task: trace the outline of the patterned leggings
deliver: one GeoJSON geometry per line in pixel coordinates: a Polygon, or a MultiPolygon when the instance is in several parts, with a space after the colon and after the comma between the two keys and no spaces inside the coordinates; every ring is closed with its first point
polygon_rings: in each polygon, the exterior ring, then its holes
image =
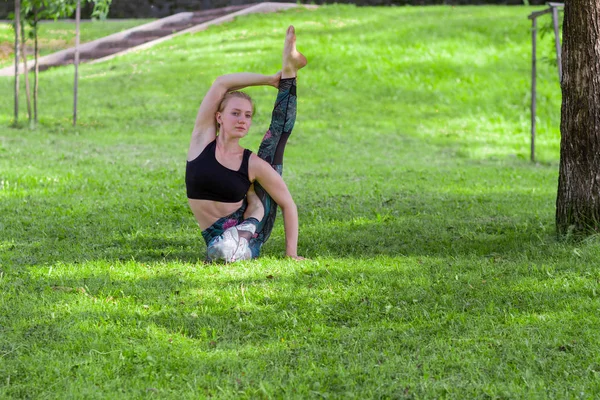
{"type": "MultiPolygon", "coordinates": [[[[265,213],[261,222],[254,218],[242,219],[247,206],[245,201],[241,208],[230,215],[219,219],[211,226],[201,233],[207,245],[207,256],[210,261],[221,260],[227,262],[258,257],[262,246],[270,236],[276,216],[277,205],[259,183],[255,181],[254,188],[256,193],[263,204],[265,213]]],[[[296,117],[296,78],[280,79],[278,94],[272,114],[271,124],[262,141],[257,154],[261,158],[270,164],[281,176],[283,168],[283,155],[286,143],[292,131],[296,117]]]]}

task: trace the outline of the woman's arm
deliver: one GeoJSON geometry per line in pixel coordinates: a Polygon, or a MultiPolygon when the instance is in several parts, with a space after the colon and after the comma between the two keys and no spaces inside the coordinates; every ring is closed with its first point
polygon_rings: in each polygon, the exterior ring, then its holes
{"type": "Polygon", "coordinates": [[[219,104],[227,92],[240,89],[251,86],[269,85],[270,86],[278,87],[281,72],[274,75],[266,75],[250,73],[239,73],[224,75],[217,78],[214,82],[202,101],[197,115],[193,135],[202,134],[207,130],[215,129],[215,114],[218,110],[219,104]]]}
{"type": "Polygon", "coordinates": [[[286,255],[295,259],[303,259],[297,255],[298,233],[298,226],[299,228],[297,208],[287,187],[281,176],[266,162],[253,154],[250,160],[250,168],[254,175],[252,178],[256,179],[279,206],[281,208],[284,220],[284,225],[286,245],[286,255]]]}
{"type": "Polygon", "coordinates": [[[274,75],[265,75],[249,73],[239,73],[220,76],[214,82],[202,101],[198,111],[188,152],[188,160],[192,160],[196,158],[208,144],[216,139],[217,129],[215,115],[222,100],[226,93],[230,91],[250,86],[267,85],[278,87],[281,75],[281,71],[274,75]]]}

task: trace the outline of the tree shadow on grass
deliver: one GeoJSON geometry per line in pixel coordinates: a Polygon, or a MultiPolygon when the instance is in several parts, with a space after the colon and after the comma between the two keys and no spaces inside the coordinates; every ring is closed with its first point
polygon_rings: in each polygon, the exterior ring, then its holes
{"type": "MultiPolygon", "coordinates": [[[[353,205],[351,200],[339,199],[351,211],[343,218],[324,218],[311,221],[301,224],[300,249],[308,257],[330,256],[344,258],[371,258],[379,256],[424,256],[453,258],[468,256],[491,257],[513,257],[526,254],[536,257],[543,257],[539,249],[555,243],[554,233],[547,220],[526,209],[511,210],[506,215],[495,207],[509,209],[516,204],[536,206],[545,202],[544,194],[535,196],[529,194],[511,195],[511,203],[507,202],[506,193],[493,192],[471,197],[467,195],[444,194],[442,199],[435,193],[420,193],[411,197],[405,197],[401,200],[385,199],[369,202],[361,201],[353,205]]],[[[280,249],[284,246],[282,234],[271,239],[274,246],[280,249]]],[[[328,216],[328,208],[324,206],[318,210],[324,216],[328,216]]],[[[332,206],[331,214],[339,213],[339,206],[332,206]]]]}
{"type": "MultiPolygon", "coordinates": [[[[492,355],[501,360],[509,354],[516,365],[532,367],[539,375],[548,373],[548,366],[537,364],[536,360],[558,358],[566,352],[573,354],[572,367],[584,370],[598,346],[594,320],[565,315],[565,311],[594,312],[595,306],[582,301],[591,295],[585,285],[570,287],[555,282],[542,270],[532,273],[524,269],[501,281],[481,283],[482,278],[491,279],[494,273],[473,265],[471,283],[453,279],[441,279],[435,265],[426,263],[412,268],[387,270],[365,267],[349,270],[343,264],[329,266],[327,273],[317,268],[295,269],[272,278],[256,276],[239,278],[201,273],[183,278],[164,269],[159,276],[117,280],[100,274],[84,278],[55,278],[46,274],[24,276],[23,287],[36,289],[42,296],[25,295],[30,301],[15,301],[12,307],[12,318],[23,322],[7,336],[23,347],[4,355],[4,362],[22,369],[22,374],[13,374],[13,385],[23,385],[24,377],[48,374],[46,368],[19,362],[20,357],[61,353],[61,366],[50,366],[77,378],[79,372],[75,366],[93,362],[107,367],[96,378],[101,381],[110,380],[112,375],[129,371],[124,378],[135,380],[149,371],[199,376],[210,375],[227,386],[232,373],[266,378],[264,365],[276,376],[281,371],[313,371],[327,375],[331,364],[375,362],[384,355],[391,368],[426,362],[448,375],[447,365],[437,365],[434,360],[441,354],[476,352],[475,359],[484,362],[492,355]],[[528,278],[548,282],[552,285],[526,290],[521,283],[528,278]],[[218,300],[224,295],[230,297],[226,303],[218,300]],[[393,358],[400,348],[403,357],[393,358]],[[358,345],[360,352],[349,351],[358,345]],[[458,342],[445,343],[449,337],[458,342]]],[[[459,363],[455,367],[458,375],[469,363],[459,363]]],[[[117,276],[124,271],[102,271],[117,276]]],[[[366,374],[376,374],[380,369],[368,369],[366,374]]],[[[7,292],[18,295],[13,287],[7,292]]]]}
{"type": "MultiPolygon", "coordinates": [[[[162,327],[168,333],[214,341],[212,330],[218,330],[217,336],[225,341],[232,340],[254,345],[278,337],[280,330],[291,330],[292,318],[302,327],[321,325],[328,328],[355,327],[371,328],[385,320],[410,323],[421,320],[420,310],[429,309],[432,318],[463,313],[474,319],[485,319],[494,314],[505,317],[503,309],[526,315],[559,313],[571,310],[595,310],[594,303],[581,303],[593,294],[583,282],[569,287],[559,283],[563,278],[577,277],[579,272],[574,271],[560,279],[549,277],[546,270],[515,269],[507,276],[503,271],[483,270],[477,261],[448,267],[448,271],[439,271],[439,259],[403,267],[381,269],[364,266],[349,268],[343,264],[329,264],[326,272],[312,265],[281,271],[274,276],[262,276],[260,272],[239,277],[205,271],[182,273],[171,272],[167,265],[156,271],[159,275],[124,279],[114,278],[127,272],[125,266],[105,269],[91,276],[71,277],[54,277],[47,274],[23,274],[21,282],[10,281],[6,292],[17,296],[21,289],[33,290],[43,296],[26,295],[35,302],[53,304],[49,299],[60,298],[72,304],[70,309],[55,310],[59,314],[55,324],[65,324],[60,315],[73,316],[72,321],[116,321],[135,329],[136,321],[162,327]],[[454,273],[457,269],[469,275],[470,283],[462,279],[445,279],[448,274],[454,273]],[[526,284],[533,281],[546,282],[544,286],[526,284]],[[261,334],[256,334],[256,327],[261,327],[261,334]],[[490,301],[497,306],[490,310],[490,301]]],[[[29,315],[32,321],[48,317],[52,309],[20,307],[17,300],[13,318],[29,315]]],[[[438,329],[421,319],[424,329],[438,329]]],[[[146,326],[137,326],[142,333],[146,326]]]]}
{"type": "MultiPolygon", "coordinates": [[[[529,211],[544,206],[547,201],[544,194],[494,191],[475,195],[420,190],[411,194],[397,195],[400,189],[385,189],[378,195],[336,197],[333,193],[315,200],[299,198],[298,203],[303,205],[301,214],[300,254],[310,257],[371,258],[382,256],[480,257],[501,256],[514,256],[530,252],[533,257],[543,255],[534,248],[552,243],[552,232],[545,231],[547,222],[529,211]],[[525,206],[515,210],[516,203],[525,206]],[[311,207],[311,200],[318,203],[311,207]]],[[[139,221],[133,220],[131,212],[117,208],[93,217],[83,209],[70,209],[68,215],[57,216],[50,213],[41,214],[38,218],[24,220],[20,217],[35,199],[31,198],[28,204],[17,204],[13,211],[20,226],[5,226],[6,240],[0,244],[2,252],[0,259],[9,265],[22,266],[63,262],[68,263],[99,259],[120,261],[133,260],[142,262],[165,261],[179,261],[187,263],[201,263],[205,258],[205,244],[191,214],[184,219],[180,214],[183,208],[168,212],[161,212],[160,203],[152,210],[160,220],[158,227],[144,217],[139,221]]],[[[276,256],[283,255],[285,249],[282,220],[278,219],[275,231],[263,249],[263,255],[276,256]]],[[[44,198],[43,203],[48,209],[52,209],[52,198],[44,198]]]]}
{"type": "MultiPolygon", "coordinates": [[[[112,392],[123,389],[143,392],[149,385],[148,377],[172,375],[173,379],[151,384],[159,391],[186,386],[190,379],[196,378],[194,389],[206,395],[224,389],[257,388],[259,383],[292,379],[305,383],[322,379],[322,390],[335,392],[351,381],[392,379],[400,368],[404,379],[422,379],[421,365],[425,365],[430,373],[461,381],[474,361],[490,383],[502,377],[520,380],[523,368],[538,376],[555,376],[563,385],[565,364],[574,376],[584,376],[598,349],[597,317],[581,318],[580,312],[593,315],[598,305],[590,301],[590,287],[581,282],[580,271],[570,271],[579,284],[567,287],[563,278],[550,278],[546,270],[512,269],[508,274],[494,268],[482,268],[480,260],[449,266],[445,260],[430,259],[421,264],[376,268],[366,265],[350,268],[344,263],[331,263],[326,268],[308,264],[284,268],[270,277],[257,270],[240,277],[203,270],[179,273],[164,265],[153,274],[130,275],[126,265],[107,267],[89,276],[77,275],[76,266],[71,266],[72,276],[25,272],[17,279],[5,277],[3,291],[8,301],[0,304],[1,311],[11,310],[8,318],[0,311],[0,329],[9,327],[0,337],[4,370],[0,366],[0,374],[10,370],[12,394],[35,397],[45,392],[49,378],[60,393],[64,385],[83,385],[91,375],[96,386],[112,392]],[[507,357],[517,369],[506,375],[501,374],[507,357]],[[342,380],[332,365],[349,366],[342,380]],[[453,279],[452,275],[469,273],[468,279],[453,279]],[[69,384],[59,377],[68,376],[69,384]]],[[[387,389],[395,385],[376,385],[387,389]]]]}

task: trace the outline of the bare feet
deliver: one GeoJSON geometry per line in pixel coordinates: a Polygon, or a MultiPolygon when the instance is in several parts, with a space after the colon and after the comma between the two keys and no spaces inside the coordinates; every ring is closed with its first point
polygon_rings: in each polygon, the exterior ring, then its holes
{"type": "Polygon", "coordinates": [[[290,25],[287,30],[286,35],[283,52],[282,69],[282,78],[289,78],[296,77],[297,71],[302,68],[307,64],[307,60],[304,55],[297,51],[296,46],[296,36],[294,27],[290,25]]]}
{"type": "Polygon", "coordinates": [[[244,213],[244,219],[249,219],[247,218],[254,217],[260,222],[264,216],[264,207],[258,196],[256,194],[254,190],[254,185],[252,184],[249,189],[246,197],[248,205],[244,213]]]}

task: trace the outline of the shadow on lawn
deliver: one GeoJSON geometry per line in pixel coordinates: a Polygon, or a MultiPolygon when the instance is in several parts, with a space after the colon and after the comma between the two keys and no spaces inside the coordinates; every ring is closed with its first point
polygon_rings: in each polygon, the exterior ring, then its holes
{"type": "MultiPolygon", "coordinates": [[[[537,244],[549,242],[550,233],[540,229],[541,222],[525,210],[503,216],[499,210],[488,216],[489,204],[499,204],[509,209],[513,204],[538,204],[544,202],[540,195],[537,200],[530,194],[514,195],[508,201],[505,193],[488,193],[474,198],[467,195],[445,194],[442,199],[436,192],[420,192],[410,197],[395,199],[388,192],[389,200],[353,197],[323,199],[320,205],[310,216],[301,216],[300,254],[310,257],[371,258],[379,256],[421,256],[444,257],[512,255],[520,254],[537,244]]],[[[68,216],[57,220],[50,212],[41,218],[27,221],[25,234],[7,231],[13,239],[2,246],[2,259],[17,266],[79,262],[94,259],[123,261],[134,260],[141,262],[164,261],[202,262],[205,258],[205,244],[190,214],[189,225],[182,227],[181,207],[177,214],[164,212],[160,227],[139,225],[134,229],[126,226],[135,222],[101,215],[91,222],[89,213],[71,210],[68,216]]],[[[277,229],[263,249],[263,255],[278,257],[284,255],[284,239],[279,218],[277,229]]],[[[122,213],[117,209],[112,211],[116,217],[122,213]]],[[[162,213],[159,206],[153,212],[162,213]]]]}
{"type": "MultiPolygon", "coordinates": [[[[322,224],[313,224],[303,227],[300,242],[300,252],[308,257],[331,256],[345,258],[370,258],[380,256],[421,256],[444,257],[479,256],[486,257],[522,254],[537,244],[546,244],[552,240],[550,233],[539,229],[539,222],[532,218],[525,222],[515,219],[496,217],[483,218],[481,222],[456,220],[450,221],[436,221],[444,217],[411,215],[398,218],[384,216],[381,221],[357,222],[349,221],[332,221],[322,224]]],[[[278,247],[283,248],[283,238],[277,237],[271,240],[278,243],[278,247]]]]}
{"type": "MultiPolygon", "coordinates": [[[[7,287],[9,296],[15,296],[11,309],[12,318],[21,322],[0,339],[4,362],[14,369],[11,380],[13,390],[28,387],[26,379],[47,374],[68,374],[71,380],[86,377],[88,364],[100,365],[104,372],[93,375],[98,385],[115,373],[121,381],[147,373],[175,375],[170,385],[181,385],[179,376],[218,377],[220,386],[253,385],[252,380],[263,379],[267,369],[272,377],[291,372],[324,371],[325,376],[308,376],[310,380],[327,378],[326,365],[356,365],[361,367],[341,376],[333,368],[323,386],[331,390],[344,388],[344,378],[368,376],[379,381],[387,374],[395,376],[399,368],[414,367],[415,380],[421,376],[420,365],[427,365],[430,372],[451,376],[464,374],[470,364],[458,356],[504,360],[508,354],[513,362],[541,373],[548,373],[548,367],[539,359],[574,358],[570,371],[583,376],[598,342],[594,319],[581,319],[577,311],[593,313],[597,304],[588,301],[591,289],[584,285],[570,287],[563,284],[523,287],[523,279],[550,280],[544,269],[533,272],[521,270],[499,280],[492,279],[500,274],[474,265],[472,282],[444,278],[434,265],[412,268],[387,270],[365,267],[350,270],[340,263],[325,270],[314,267],[282,272],[274,277],[232,278],[226,274],[200,271],[183,277],[164,266],[159,276],[141,279],[111,279],[108,271],[82,279],[57,279],[49,274],[21,275],[27,282],[14,282],[16,290],[7,287]],[[43,359],[61,354],[59,364],[23,363],[34,355],[43,359]],[[20,344],[16,349],[8,347],[9,342],[20,344]],[[436,362],[441,358],[449,359],[447,363],[436,362]],[[28,287],[28,293],[18,293],[28,287]]],[[[564,372],[564,364],[549,363],[551,371],[564,372]]],[[[199,382],[196,390],[208,390],[210,380],[199,382]]],[[[496,366],[485,370],[493,378],[496,366]]]]}
{"type": "MultiPolygon", "coordinates": [[[[282,338],[311,337],[310,345],[328,348],[331,338],[326,332],[337,331],[336,340],[343,342],[358,334],[373,347],[380,348],[391,339],[402,341],[405,347],[416,350],[432,337],[456,336],[453,332],[468,338],[478,337],[486,328],[500,329],[500,337],[505,338],[508,331],[519,337],[519,331],[535,323],[553,333],[550,343],[563,332],[580,329],[563,322],[565,310],[591,310],[595,304],[581,301],[590,297],[590,290],[583,285],[576,287],[553,285],[535,290],[522,288],[523,279],[547,280],[546,271],[515,271],[499,280],[492,280],[495,272],[475,267],[472,283],[450,279],[436,279],[436,271],[423,280],[421,270],[380,270],[366,267],[362,270],[349,270],[339,265],[329,267],[328,271],[309,269],[275,277],[232,279],[225,275],[213,275],[207,280],[202,272],[186,277],[166,271],[161,276],[131,280],[114,280],[105,275],[76,279],[54,279],[46,275],[28,276],[25,280],[44,295],[33,301],[43,303],[42,309],[47,309],[49,292],[64,293],[63,298],[73,304],[72,309],[57,308],[51,319],[24,325],[22,334],[26,341],[45,343],[49,338],[80,342],[80,346],[88,349],[90,336],[104,337],[117,331],[128,351],[131,340],[147,338],[149,326],[158,327],[161,332],[154,334],[165,342],[155,341],[154,346],[171,348],[168,336],[196,340],[198,351],[230,350],[239,351],[255,349],[282,338]],[[542,322],[530,318],[533,314],[547,316],[542,322]],[[73,325],[74,321],[87,328],[83,330],[73,325]],[[479,278],[491,279],[483,285],[479,278]],[[488,321],[492,327],[480,326],[488,321]],[[550,328],[555,322],[560,329],[550,328]],[[229,299],[218,301],[225,294],[229,299]]],[[[21,317],[37,312],[29,299],[27,308],[13,310],[15,316],[21,317]]]]}

